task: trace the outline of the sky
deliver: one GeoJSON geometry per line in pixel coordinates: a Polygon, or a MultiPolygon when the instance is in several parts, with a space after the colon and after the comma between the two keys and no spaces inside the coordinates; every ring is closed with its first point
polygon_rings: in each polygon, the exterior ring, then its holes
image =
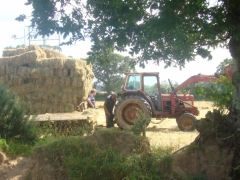
{"type": "MultiPolygon", "coordinates": [[[[28,0],[9,0],[1,2],[0,10],[0,57],[4,48],[10,46],[15,47],[22,44],[29,45],[29,41],[27,37],[23,38],[28,32],[27,26],[31,24],[28,22],[19,22],[14,19],[21,14],[31,15],[31,6],[25,6],[24,4],[28,0]],[[17,39],[12,38],[13,35],[16,35],[17,39]]],[[[212,75],[216,72],[216,68],[220,63],[222,61],[227,58],[231,58],[230,54],[228,49],[223,49],[219,48],[212,51],[213,59],[209,61],[200,57],[196,57],[195,61],[190,62],[186,63],[185,67],[181,70],[178,68],[170,68],[164,69],[164,63],[162,62],[157,66],[150,62],[146,65],[145,69],[139,68],[141,67],[136,67],[137,71],[142,72],[160,72],[160,81],[166,81],[169,79],[174,83],[181,83],[190,77],[197,74],[212,75]]],[[[75,58],[87,58],[87,52],[89,52],[91,47],[91,43],[89,39],[85,41],[78,42],[70,46],[62,46],[62,53],[66,56],[71,56],[75,58]]],[[[46,44],[58,46],[59,42],[58,36],[54,36],[49,38],[54,40],[46,40],[46,44]]],[[[39,39],[36,41],[30,41],[30,44],[43,44],[43,40],[39,39]]],[[[60,38],[60,42],[64,41],[60,38]]],[[[125,53],[121,55],[127,55],[125,53]]]]}

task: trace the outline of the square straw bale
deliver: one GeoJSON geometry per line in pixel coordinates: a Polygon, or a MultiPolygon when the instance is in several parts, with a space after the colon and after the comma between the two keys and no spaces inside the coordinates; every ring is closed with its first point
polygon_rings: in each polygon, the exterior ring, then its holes
{"type": "Polygon", "coordinates": [[[5,73],[5,66],[0,66],[0,76],[1,76],[5,75],[6,71],[5,73]]]}
{"type": "Polygon", "coordinates": [[[43,77],[47,78],[52,77],[54,77],[54,69],[47,67],[43,67],[42,69],[43,77]]]}
{"type": "Polygon", "coordinates": [[[87,62],[83,60],[71,58],[67,58],[69,59],[66,59],[65,64],[64,64],[67,69],[77,69],[82,68],[86,66],[87,62]]]}
{"type": "Polygon", "coordinates": [[[48,59],[49,58],[58,57],[62,58],[66,58],[66,56],[64,56],[64,55],[60,53],[55,50],[47,48],[43,48],[42,50],[46,53],[48,59]]]}
{"type": "Polygon", "coordinates": [[[30,78],[31,69],[29,67],[19,66],[18,73],[19,76],[25,79],[28,78],[30,78]]]}
{"type": "Polygon", "coordinates": [[[42,68],[40,67],[38,68],[31,68],[30,74],[31,78],[38,79],[36,78],[41,78],[42,76],[42,68]]]}
{"type": "Polygon", "coordinates": [[[30,45],[26,47],[26,51],[40,50],[42,49],[37,45],[35,44],[32,45],[30,45]]]}
{"type": "Polygon", "coordinates": [[[10,58],[8,57],[2,57],[4,58],[0,58],[0,66],[8,66],[10,61],[10,58]]]}
{"type": "Polygon", "coordinates": [[[65,58],[55,57],[57,58],[53,58],[52,63],[52,67],[58,69],[60,69],[64,67],[64,64],[65,58]]]}

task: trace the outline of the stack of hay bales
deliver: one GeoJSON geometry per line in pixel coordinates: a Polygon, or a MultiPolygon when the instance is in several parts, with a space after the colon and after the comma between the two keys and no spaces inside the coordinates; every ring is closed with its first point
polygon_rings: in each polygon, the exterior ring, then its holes
{"type": "Polygon", "coordinates": [[[73,112],[78,104],[82,101],[86,99],[88,94],[92,87],[92,81],[94,76],[91,65],[87,65],[86,61],[78,59],[68,58],[61,54],[51,49],[42,49],[36,45],[31,45],[27,47],[19,49],[8,49],[3,51],[3,56],[0,60],[0,80],[5,84],[9,84],[11,89],[17,93],[21,99],[30,103],[31,110],[40,113],[50,113],[73,112]]]}

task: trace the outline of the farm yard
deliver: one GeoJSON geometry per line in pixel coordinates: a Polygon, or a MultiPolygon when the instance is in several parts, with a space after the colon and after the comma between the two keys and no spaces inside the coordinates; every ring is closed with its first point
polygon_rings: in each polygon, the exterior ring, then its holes
{"type": "MultiPolygon", "coordinates": [[[[178,149],[185,146],[189,144],[196,138],[199,133],[195,130],[191,132],[186,132],[180,131],[178,127],[175,119],[168,119],[168,118],[161,120],[157,120],[153,118],[152,119],[146,131],[146,136],[149,138],[151,146],[170,146],[176,148],[174,149],[178,149]]],[[[199,101],[195,101],[195,106],[199,108],[200,112],[199,116],[197,116],[198,119],[203,118],[205,118],[205,114],[209,111],[213,111],[213,106],[211,102],[199,101]]],[[[103,126],[105,126],[105,117],[104,110],[101,108],[97,109],[97,110],[99,114],[97,120],[98,125],[103,126]]],[[[103,103],[104,102],[97,102],[97,106],[98,106],[102,107],[103,103]]],[[[114,127],[117,127],[116,123],[114,127]]]]}
{"type": "MultiPolygon", "coordinates": [[[[0,180],[94,180],[98,179],[113,180],[240,180],[240,40],[239,36],[240,20],[240,0],[197,1],[166,1],[162,0],[128,1],[90,0],[86,1],[56,0],[37,1],[29,0],[26,4],[23,0],[15,1],[2,1],[0,13],[2,27],[0,51],[3,51],[0,62],[0,180]],[[103,101],[106,97],[95,96],[93,88],[100,92],[104,91],[108,94],[115,92],[122,95],[114,110],[116,123],[112,128],[108,128],[110,123],[106,125],[103,101]],[[90,105],[95,107],[94,95],[97,102],[95,109],[85,109],[83,105],[88,100],[90,105]]],[[[108,120],[114,116],[110,113],[113,109],[108,107],[106,111],[109,115],[108,120]]],[[[111,96],[109,100],[111,107],[116,96],[111,96]]]]}
{"type": "MultiPolygon", "coordinates": [[[[174,151],[179,149],[185,146],[190,144],[197,137],[199,133],[195,130],[191,132],[183,132],[178,129],[176,122],[174,119],[155,120],[153,118],[151,122],[147,128],[146,133],[147,138],[149,139],[151,148],[155,148],[160,146],[163,147],[170,147],[174,149],[174,151]]],[[[0,163],[0,180],[24,180],[25,176],[29,171],[36,163],[36,159],[32,157],[17,156],[13,158],[11,157],[7,157],[1,152],[0,163]]],[[[98,128],[102,129],[106,128],[105,118],[105,114],[103,108],[103,101],[97,101],[97,105],[98,109],[95,109],[97,117],[96,119],[98,128]]],[[[212,103],[203,101],[196,101],[195,104],[200,110],[200,114],[197,118],[199,119],[204,117],[207,112],[208,111],[213,109],[212,103]]],[[[79,116],[79,112],[72,112],[72,116],[79,116]]],[[[116,123],[114,128],[118,131],[116,123]]],[[[47,114],[50,115],[52,114],[47,114]]]]}

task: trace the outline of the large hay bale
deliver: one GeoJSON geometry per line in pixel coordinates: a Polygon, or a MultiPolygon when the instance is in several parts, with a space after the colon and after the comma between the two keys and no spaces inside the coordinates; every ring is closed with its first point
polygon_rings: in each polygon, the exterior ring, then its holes
{"type": "Polygon", "coordinates": [[[68,69],[82,69],[80,68],[86,67],[87,63],[86,61],[78,59],[71,58],[67,58],[69,59],[66,59],[65,63],[65,67],[68,69]]]}
{"type": "Polygon", "coordinates": [[[64,112],[73,112],[75,110],[74,105],[75,104],[70,103],[66,103],[64,106],[64,112]]]}
{"type": "Polygon", "coordinates": [[[18,73],[18,75],[25,79],[28,78],[30,78],[31,70],[29,67],[19,66],[18,73]]]}
{"type": "Polygon", "coordinates": [[[59,83],[60,86],[65,88],[66,87],[70,85],[71,83],[71,79],[68,77],[61,77],[60,80],[60,85],[59,83]]]}
{"type": "Polygon", "coordinates": [[[13,56],[9,57],[9,61],[11,64],[11,65],[16,67],[17,66],[21,66],[21,65],[25,66],[29,66],[29,64],[31,64],[36,63],[39,59],[47,57],[46,56],[46,54],[41,50],[36,50],[32,51],[29,51],[23,54],[13,56]]]}
{"type": "Polygon", "coordinates": [[[54,77],[53,80],[53,85],[59,85],[60,83],[60,78],[58,77],[54,77]]]}
{"type": "Polygon", "coordinates": [[[82,68],[78,68],[80,69],[71,69],[70,72],[70,76],[73,77],[82,77],[82,79],[85,79],[86,75],[86,70],[82,68]]]}
{"type": "Polygon", "coordinates": [[[54,77],[54,69],[47,67],[43,67],[42,70],[43,75],[45,78],[54,77]]]}
{"type": "Polygon", "coordinates": [[[76,88],[80,88],[83,87],[83,82],[81,77],[74,77],[72,82],[72,86],[76,88]]]}
{"type": "Polygon", "coordinates": [[[11,86],[15,86],[13,85],[18,86],[19,86],[23,83],[23,79],[21,77],[13,75],[10,75],[10,82],[11,86]]]}
{"type": "Polygon", "coordinates": [[[62,96],[62,103],[64,103],[68,102],[67,99],[68,101],[68,96],[65,92],[62,96]]]}
{"type": "Polygon", "coordinates": [[[5,66],[6,75],[13,75],[14,73],[14,68],[11,66],[5,66]]]}
{"type": "Polygon", "coordinates": [[[66,68],[62,68],[64,69],[58,69],[57,72],[58,76],[61,77],[65,77],[69,76],[69,72],[71,71],[66,68]]]}
{"type": "Polygon", "coordinates": [[[64,58],[59,57],[55,57],[53,58],[43,58],[39,60],[39,64],[40,62],[42,66],[45,67],[49,67],[59,69],[63,68],[64,64],[64,58]]]}
{"type": "Polygon", "coordinates": [[[1,56],[5,57],[14,56],[18,55],[23,54],[27,51],[26,50],[25,48],[20,48],[16,49],[7,49],[3,50],[3,55],[1,56]]]}
{"type": "Polygon", "coordinates": [[[8,76],[3,76],[5,75],[1,76],[0,77],[0,81],[4,84],[6,84],[8,82],[7,77],[8,76]]]}
{"type": "Polygon", "coordinates": [[[5,66],[0,66],[0,76],[6,75],[5,74],[5,66]]]}
{"type": "Polygon", "coordinates": [[[31,68],[30,74],[31,78],[38,79],[36,78],[41,78],[42,76],[42,68],[40,67],[36,68],[31,68]]]}
{"type": "Polygon", "coordinates": [[[46,48],[43,48],[43,50],[46,54],[48,59],[49,58],[58,57],[62,58],[66,58],[67,57],[62,54],[54,50],[46,48]]]}
{"type": "Polygon", "coordinates": [[[8,57],[2,57],[4,58],[0,58],[0,66],[8,66],[10,61],[10,58],[8,57]]]}
{"type": "Polygon", "coordinates": [[[40,50],[42,50],[39,46],[35,44],[36,45],[30,45],[25,48],[27,51],[40,50]]]}
{"type": "Polygon", "coordinates": [[[52,86],[53,84],[53,78],[47,78],[45,82],[45,86],[52,86]]]}
{"type": "Polygon", "coordinates": [[[4,50],[4,57],[0,59],[0,80],[5,84],[9,83],[11,89],[21,96],[21,99],[30,103],[30,110],[41,113],[52,112],[73,112],[78,103],[87,97],[89,92],[92,87],[93,73],[90,65],[87,65],[87,62],[79,59],[67,58],[63,55],[53,50],[45,49],[43,50],[36,45],[32,45],[25,48],[8,50],[4,50]]]}
{"type": "Polygon", "coordinates": [[[38,87],[41,88],[43,84],[44,86],[46,79],[47,78],[37,78],[35,83],[41,86],[38,87]]]}

